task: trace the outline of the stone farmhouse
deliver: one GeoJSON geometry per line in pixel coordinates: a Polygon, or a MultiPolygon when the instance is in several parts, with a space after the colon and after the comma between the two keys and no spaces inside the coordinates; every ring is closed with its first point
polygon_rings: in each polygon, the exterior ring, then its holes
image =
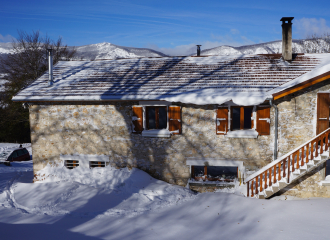
{"type": "Polygon", "coordinates": [[[175,184],[187,186],[199,192],[231,185],[235,180],[247,185],[249,197],[268,198],[275,194],[284,194],[302,197],[330,197],[326,177],[330,172],[330,164],[327,165],[329,142],[330,70],[330,54],[292,54],[291,18],[282,18],[283,40],[283,53],[234,56],[201,56],[199,50],[197,56],[88,61],[64,61],[52,66],[50,53],[50,70],[12,99],[29,105],[34,172],[41,170],[48,164],[70,168],[79,167],[102,167],[109,165],[119,168],[140,168],[156,178],[175,184]]]}

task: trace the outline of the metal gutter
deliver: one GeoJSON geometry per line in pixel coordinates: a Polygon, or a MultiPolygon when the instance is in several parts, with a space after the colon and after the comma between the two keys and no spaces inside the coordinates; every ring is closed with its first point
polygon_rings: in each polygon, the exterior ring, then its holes
{"type": "Polygon", "coordinates": [[[275,128],[274,133],[275,137],[274,142],[274,151],[273,155],[274,161],[277,159],[278,143],[278,109],[276,105],[274,104],[273,103],[273,99],[270,98],[269,101],[271,106],[274,107],[275,111],[275,128]]]}

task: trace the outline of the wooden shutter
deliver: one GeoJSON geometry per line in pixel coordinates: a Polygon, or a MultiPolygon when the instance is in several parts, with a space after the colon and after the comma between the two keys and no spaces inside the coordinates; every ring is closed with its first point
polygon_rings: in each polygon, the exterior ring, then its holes
{"type": "Polygon", "coordinates": [[[318,134],[329,128],[329,114],[330,98],[330,94],[328,93],[318,93],[317,104],[317,134],[318,134]]]}
{"type": "Polygon", "coordinates": [[[143,107],[139,107],[133,106],[132,108],[133,112],[132,119],[133,129],[133,133],[141,133],[143,130],[143,107]]]}
{"type": "Polygon", "coordinates": [[[169,131],[173,134],[181,134],[182,132],[181,115],[181,107],[179,106],[170,106],[168,107],[169,125],[169,131]]]}
{"type": "Polygon", "coordinates": [[[257,107],[257,130],[260,136],[261,135],[270,135],[270,106],[265,106],[267,107],[257,107]]]}
{"type": "Polygon", "coordinates": [[[227,134],[228,128],[228,108],[219,108],[217,109],[216,122],[216,134],[219,135],[223,135],[227,134]]]}

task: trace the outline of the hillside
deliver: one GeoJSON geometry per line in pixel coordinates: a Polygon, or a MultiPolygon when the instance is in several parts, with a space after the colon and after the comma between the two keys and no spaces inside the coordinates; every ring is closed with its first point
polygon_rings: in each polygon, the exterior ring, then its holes
{"type": "Polygon", "coordinates": [[[161,57],[168,56],[164,54],[151,49],[143,48],[138,48],[118,46],[110,43],[104,42],[105,43],[100,43],[81,46],[76,47],[77,53],[76,59],[90,60],[109,59],[127,58],[150,57],[161,57]]]}
{"type": "MultiPolygon", "coordinates": [[[[161,57],[168,56],[164,54],[151,49],[143,48],[138,48],[119,46],[110,43],[104,42],[105,43],[100,43],[81,46],[76,46],[77,54],[76,59],[92,60],[103,59],[110,59],[127,58],[150,57],[161,57]]],[[[0,43],[0,56],[12,53],[12,47],[11,43],[0,43]]],[[[74,48],[71,45],[70,48],[74,48]]]]}
{"type": "MultiPolygon", "coordinates": [[[[282,53],[282,41],[278,40],[280,41],[275,41],[257,44],[241,46],[239,47],[234,47],[225,45],[209,49],[202,50],[201,53],[203,55],[230,55],[253,54],[265,54],[282,53]]],[[[324,53],[330,51],[330,38],[321,38],[317,39],[297,40],[293,40],[293,53],[324,53]]]]}

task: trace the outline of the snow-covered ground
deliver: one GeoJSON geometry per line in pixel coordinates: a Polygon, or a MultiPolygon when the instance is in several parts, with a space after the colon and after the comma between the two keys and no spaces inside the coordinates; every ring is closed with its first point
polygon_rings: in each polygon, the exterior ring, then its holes
{"type": "MultiPolygon", "coordinates": [[[[330,199],[312,199],[285,201],[285,197],[278,197],[271,200],[263,200],[248,198],[238,194],[228,193],[233,191],[196,194],[185,188],[173,185],[155,179],[139,169],[114,169],[109,166],[105,168],[89,169],[76,168],[72,170],[47,167],[38,173],[40,182],[32,183],[33,176],[32,161],[14,163],[9,167],[0,164],[0,239],[137,239],[260,239],[329,239],[330,231],[327,225],[330,209],[330,199]]],[[[19,144],[0,144],[0,151],[17,148],[19,144]]],[[[30,152],[31,147],[25,145],[30,152]]]]}

